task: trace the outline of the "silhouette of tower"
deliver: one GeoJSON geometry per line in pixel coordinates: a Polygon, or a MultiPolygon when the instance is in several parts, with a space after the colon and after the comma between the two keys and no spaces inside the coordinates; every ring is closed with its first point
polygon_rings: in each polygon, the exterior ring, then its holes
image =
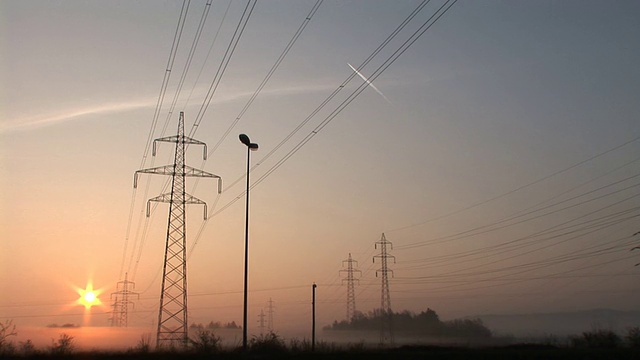
{"type": "Polygon", "coordinates": [[[258,324],[259,322],[260,334],[262,335],[264,334],[265,322],[265,316],[264,311],[262,308],[261,311],[258,317],[259,317],[258,324]]]}
{"type": "Polygon", "coordinates": [[[203,157],[206,161],[206,144],[186,136],[184,132],[184,113],[180,112],[177,135],[154,139],[152,155],[156,155],[156,142],[176,143],[174,164],[136,171],[134,178],[134,188],[137,187],[137,177],[139,173],[166,175],[172,176],[171,191],[148,200],[147,205],[147,216],[150,216],[150,202],[164,202],[169,203],[169,216],[167,229],[159,312],[157,327],[156,347],[166,347],[186,346],[188,341],[187,312],[187,279],[186,244],[186,204],[197,204],[204,205],[204,219],[208,218],[206,203],[185,192],[185,177],[194,177],[213,178],[218,179],[218,192],[221,193],[221,178],[216,175],[185,165],[185,151],[187,145],[200,145],[204,147],[203,157]]]}
{"type": "Polygon", "coordinates": [[[275,311],[274,310],[275,308],[273,304],[273,300],[270,298],[268,302],[267,322],[267,330],[270,332],[274,332],[274,327],[273,316],[275,311]]]}
{"type": "Polygon", "coordinates": [[[387,253],[387,246],[393,249],[392,243],[388,241],[382,232],[381,240],[375,243],[375,248],[380,247],[380,254],[374,256],[373,259],[374,264],[376,258],[381,259],[381,268],[376,271],[376,276],[377,278],[379,273],[382,281],[381,292],[381,321],[380,344],[393,344],[394,340],[392,318],[393,314],[391,308],[390,294],[389,290],[388,275],[389,274],[393,275],[393,270],[388,270],[388,261],[390,257],[395,262],[395,257],[387,253]]]}
{"type": "Polygon", "coordinates": [[[359,279],[354,276],[355,272],[361,274],[360,270],[355,269],[354,265],[357,266],[357,261],[352,259],[351,253],[349,253],[348,259],[343,261],[343,268],[346,262],[346,269],[340,270],[339,273],[341,274],[346,273],[346,278],[342,278],[343,285],[346,280],[347,286],[347,301],[346,318],[349,323],[352,319],[356,311],[355,294],[355,283],[358,282],[359,284],[359,279]]]}
{"type": "Polygon", "coordinates": [[[128,280],[128,273],[125,273],[125,279],[117,283],[116,291],[111,294],[111,299],[114,300],[113,305],[113,309],[111,319],[111,327],[128,327],[128,310],[130,305],[135,307],[135,304],[129,298],[134,297],[139,298],[139,294],[132,290],[135,289],[135,283],[128,280]]]}

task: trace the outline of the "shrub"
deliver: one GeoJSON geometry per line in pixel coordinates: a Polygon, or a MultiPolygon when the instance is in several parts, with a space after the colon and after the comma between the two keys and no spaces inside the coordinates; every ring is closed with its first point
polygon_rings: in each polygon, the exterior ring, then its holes
{"type": "Polygon", "coordinates": [[[195,338],[190,338],[189,341],[192,346],[196,352],[203,353],[212,353],[216,352],[220,350],[221,341],[220,337],[215,335],[211,330],[198,330],[195,338]]]}
{"type": "Polygon", "coordinates": [[[571,339],[572,345],[575,347],[600,348],[615,348],[620,344],[621,340],[619,336],[614,332],[610,330],[601,330],[603,329],[587,332],[583,332],[581,337],[575,337],[571,339]]]}
{"type": "Polygon", "coordinates": [[[34,345],[30,339],[27,340],[19,343],[20,345],[20,353],[24,356],[28,356],[32,355],[36,353],[36,349],[34,345]]]}
{"type": "Polygon", "coordinates": [[[640,327],[633,327],[629,329],[627,334],[626,339],[629,345],[633,348],[640,348],[640,327]]]}
{"type": "Polygon", "coordinates": [[[0,322],[0,355],[12,355],[15,351],[15,347],[13,343],[8,339],[11,337],[17,335],[16,328],[12,320],[7,320],[4,322],[0,322]]]}
{"type": "Polygon", "coordinates": [[[259,337],[254,336],[249,342],[248,346],[250,351],[254,352],[269,353],[281,353],[287,350],[284,340],[276,334],[272,332],[267,333],[269,334],[260,335],[259,337]]]}
{"type": "Polygon", "coordinates": [[[136,352],[141,353],[148,353],[150,350],[151,338],[151,334],[147,333],[141,335],[136,347],[130,350],[136,352]]]}
{"type": "Polygon", "coordinates": [[[71,336],[65,333],[62,333],[57,341],[52,340],[51,353],[55,355],[68,355],[73,351],[75,346],[73,342],[74,337],[71,336]]]}

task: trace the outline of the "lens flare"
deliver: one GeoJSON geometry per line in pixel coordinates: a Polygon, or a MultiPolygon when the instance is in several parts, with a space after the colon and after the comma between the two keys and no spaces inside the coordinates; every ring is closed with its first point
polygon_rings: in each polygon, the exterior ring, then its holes
{"type": "Polygon", "coordinates": [[[85,289],[76,289],[80,297],[77,301],[78,304],[83,305],[85,309],[89,309],[93,306],[97,305],[101,305],[102,303],[98,297],[102,290],[94,290],[91,282],[89,282],[85,289]]]}

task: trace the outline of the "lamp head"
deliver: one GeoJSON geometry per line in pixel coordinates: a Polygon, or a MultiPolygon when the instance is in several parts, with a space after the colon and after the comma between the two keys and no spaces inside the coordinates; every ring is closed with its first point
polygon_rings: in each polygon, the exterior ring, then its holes
{"type": "Polygon", "coordinates": [[[251,144],[250,139],[246,134],[240,134],[239,136],[239,140],[245,145],[250,147],[251,144]]]}

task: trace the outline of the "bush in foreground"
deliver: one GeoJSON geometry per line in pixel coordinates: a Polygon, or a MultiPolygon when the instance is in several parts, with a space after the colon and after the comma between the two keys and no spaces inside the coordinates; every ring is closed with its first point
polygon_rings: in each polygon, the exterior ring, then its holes
{"type": "Polygon", "coordinates": [[[583,332],[581,336],[572,338],[571,343],[573,347],[578,347],[594,349],[598,348],[605,349],[610,349],[615,348],[619,346],[621,342],[621,339],[614,331],[600,329],[587,332],[583,332]]]}
{"type": "Polygon", "coordinates": [[[214,353],[219,351],[221,347],[221,337],[217,336],[210,330],[198,330],[195,337],[189,339],[189,342],[195,351],[199,353],[208,353],[206,354],[214,353]]]}
{"type": "Polygon", "coordinates": [[[626,339],[630,347],[635,348],[640,348],[640,327],[633,327],[629,329],[627,334],[626,339]]]}
{"type": "Polygon", "coordinates": [[[279,336],[272,332],[262,335],[258,336],[254,336],[249,342],[248,347],[251,352],[274,353],[283,353],[289,350],[287,348],[283,339],[279,336]]]}

